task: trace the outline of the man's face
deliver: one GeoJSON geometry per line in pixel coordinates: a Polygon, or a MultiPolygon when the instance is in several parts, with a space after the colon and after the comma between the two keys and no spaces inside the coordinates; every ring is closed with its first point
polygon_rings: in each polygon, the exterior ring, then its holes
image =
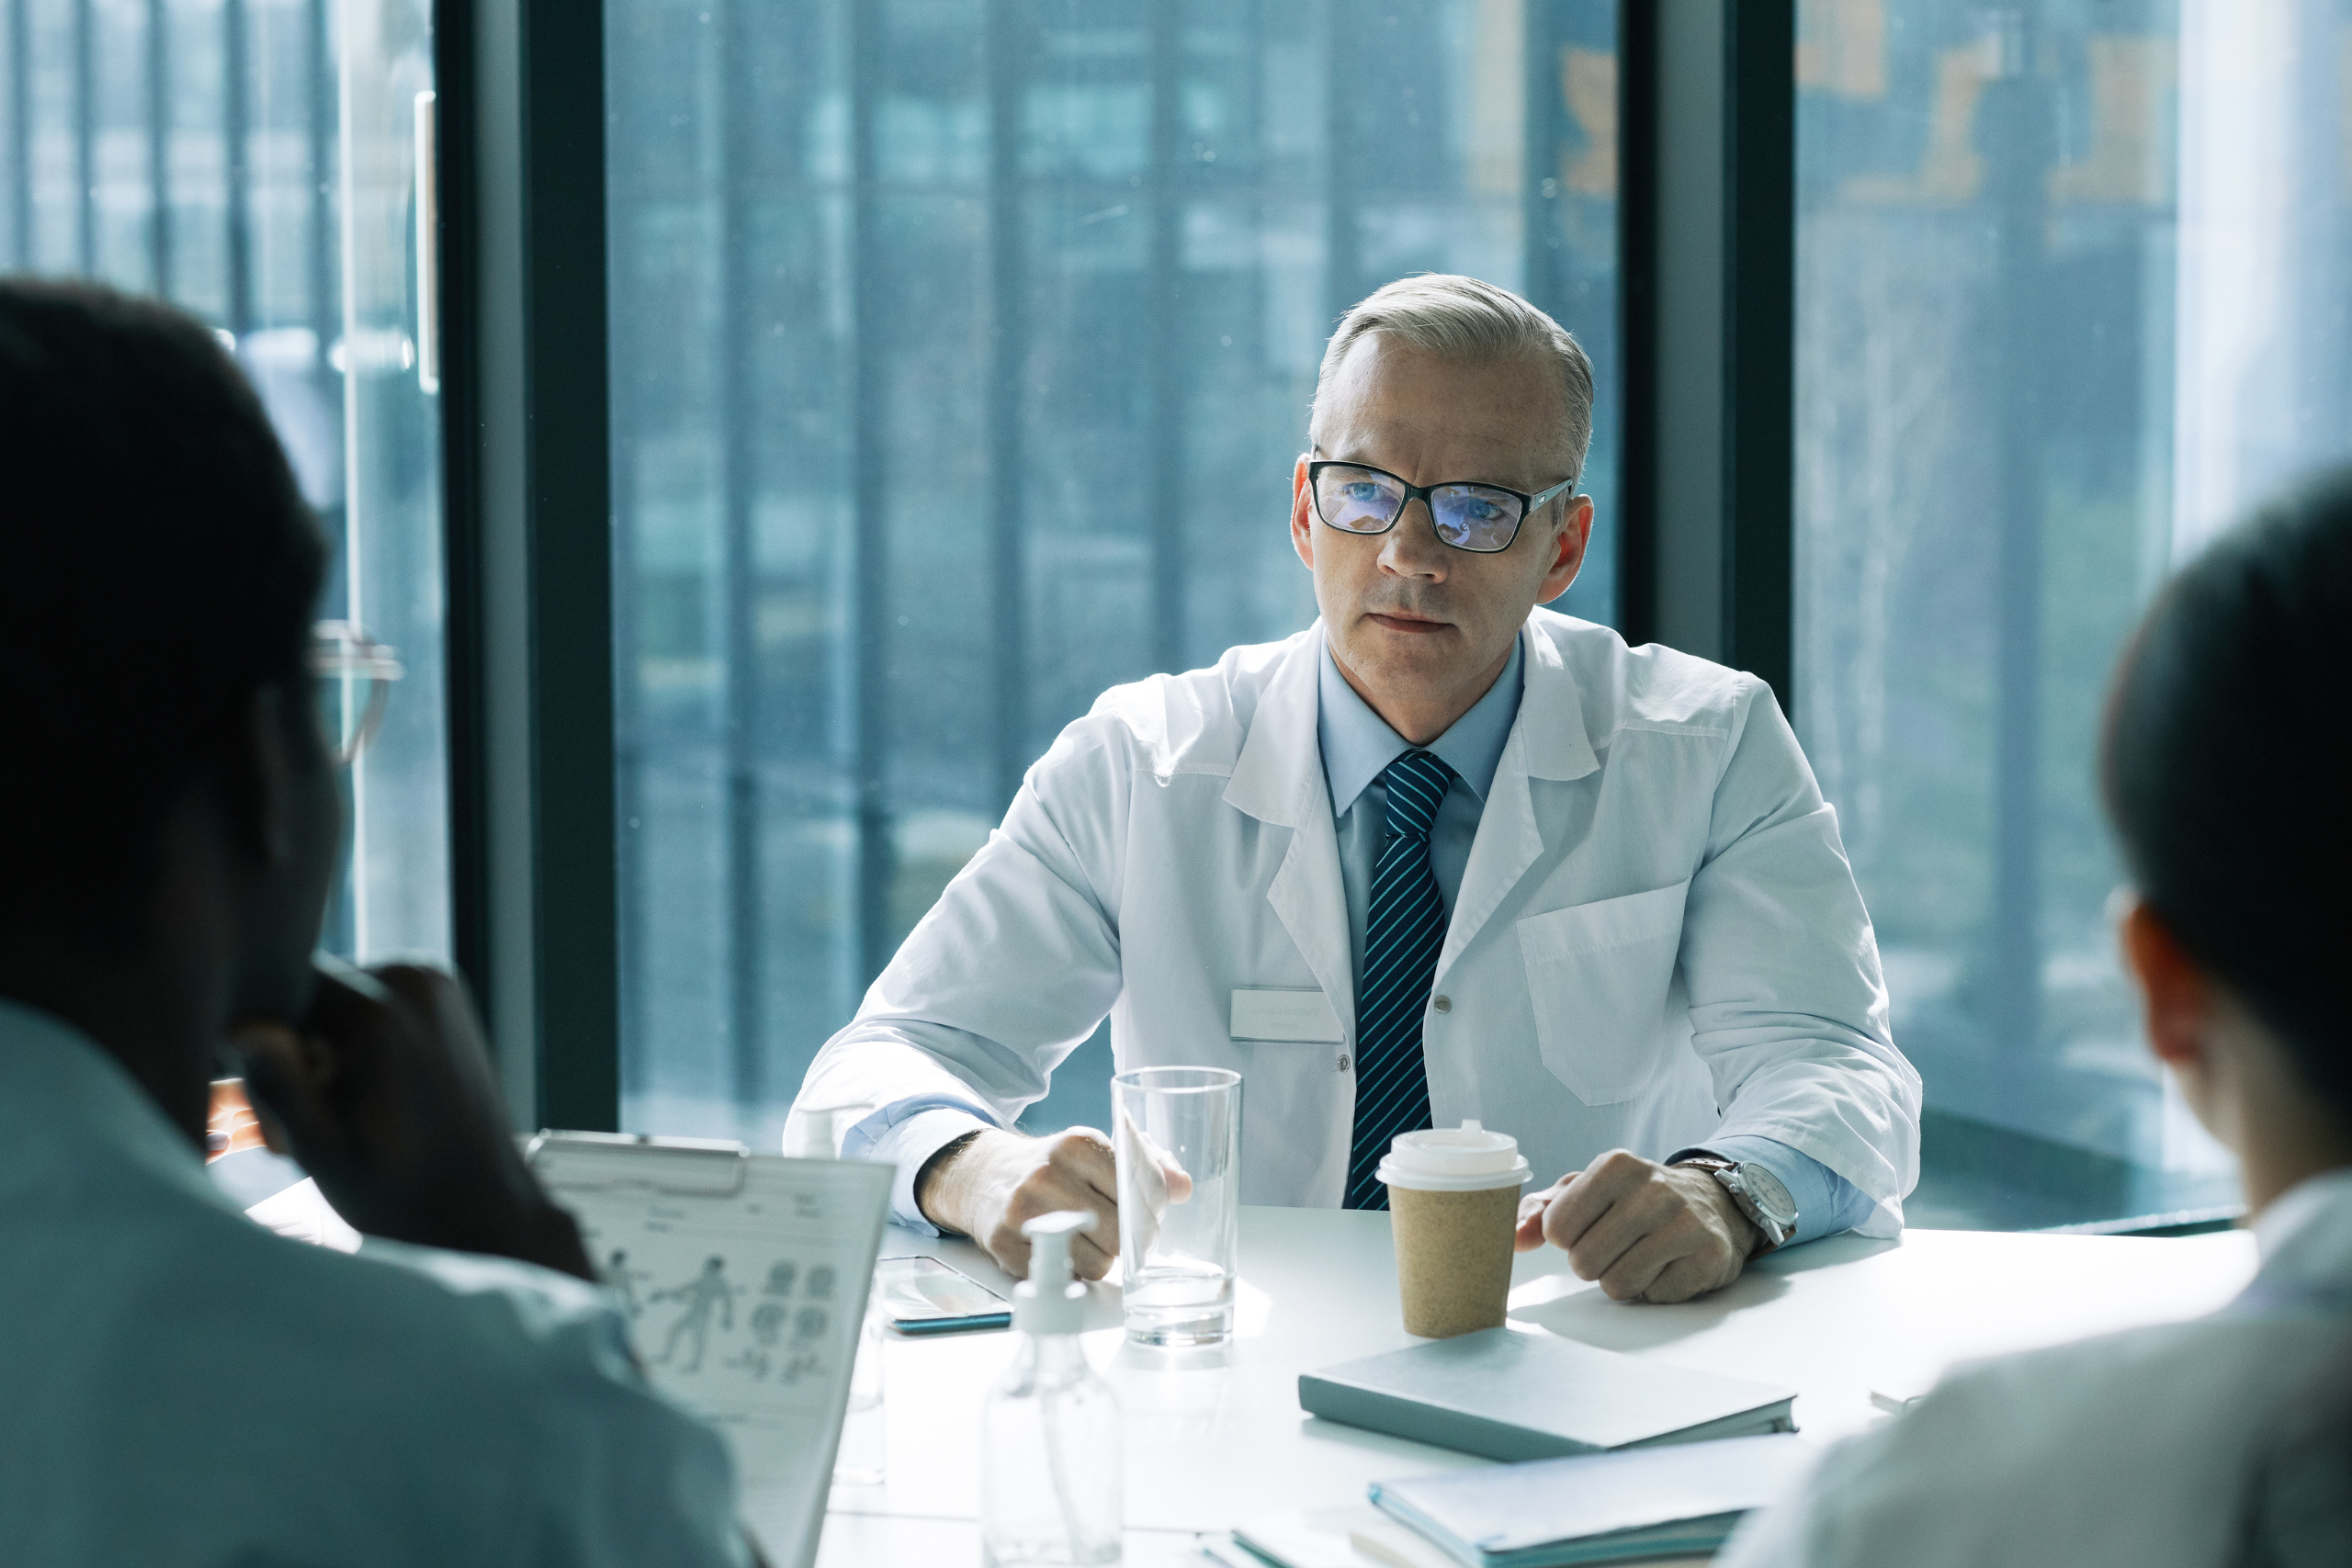
{"type": "MultiPolygon", "coordinates": [[[[1524,521],[1510,548],[1488,555],[1460,550],[1438,539],[1426,502],[1416,498],[1386,534],[1363,536],[1329,527],[1317,518],[1303,458],[1295,473],[1292,529],[1296,550],[1314,573],[1316,594],[1335,658],[1352,685],[1409,741],[1431,740],[1480,697],[1507,663],[1513,640],[1532,608],[1566,590],[1580,566],[1592,516],[1589,498],[1553,502],[1524,521]]],[[[1558,435],[1563,395],[1555,371],[1537,358],[1464,363],[1435,357],[1374,332],[1353,344],[1316,411],[1317,457],[1376,466],[1421,487],[1447,481],[1481,481],[1534,495],[1567,478],[1570,460],[1558,435]]]]}

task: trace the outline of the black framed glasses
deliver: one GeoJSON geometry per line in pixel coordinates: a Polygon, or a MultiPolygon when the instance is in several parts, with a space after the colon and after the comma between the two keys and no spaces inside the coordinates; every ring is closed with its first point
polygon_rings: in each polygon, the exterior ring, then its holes
{"type": "Polygon", "coordinates": [[[1389,472],[1365,465],[1329,460],[1311,460],[1307,476],[1317,514],[1326,525],[1351,534],[1380,535],[1393,527],[1410,501],[1419,498],[1428,505],[1438,539],[1451,547],[1476,553],[1496,553],[1509,548],[1525,518],[1554,499],[1574,491],[1576,481],[1573,478],[1533,496],[1488,483],[1451,481],[1427,487],[1416,486],[1389,472]]]}

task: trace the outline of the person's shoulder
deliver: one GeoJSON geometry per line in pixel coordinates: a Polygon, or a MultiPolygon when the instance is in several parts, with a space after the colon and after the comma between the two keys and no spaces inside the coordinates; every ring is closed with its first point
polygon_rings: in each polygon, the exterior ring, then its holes
{"type": "Polygon", "coordinates": [[[210,1239],[203,1271],[239,1328],[226,1342],[244,1346],[256,1363],[241,1373],[253,1384],[277,1384],[290,1404],[311,1393],[365,1384],[368,1397],[390,1411],[454,1399],[489,1415],[505,1394],[523,1409],[550,1378],[603,1377],[633,1382],[619,1318],[602,1291],[568,1275],[508,1259],[366,1239],[356,1254],[295,1242],[225,1214],[226,1226],[210,1239]]]}
{"type": "MultiPolygon", "coordinates": [[[[0,1375],[55,1439],[52,1450],[0,1478],[0,1514],[40,1488],[51,1525],[116,1541],[205,1540],[259,1517],[275,1520],[272,1538],[300,1561],[500,1561],[501,1542],[586,1528],[612,1510],[595,1483],[626,1458],[669,1484],[724,1493],[729,1470],[717,1437],[651,1392],[628,1359],[624,1325],[600,1291],[579,1280],[517,1262],[368,1241],[354,1255],[277,1236],[227,1207],[125,1179],[65,1224],[8,1226],[22,1258],[61,1286],[18,1312],[46,1330],[37,1362],[0,1358],[0,1375]],[[82,1463],[90,1453],[109,1453],[118,1493],[138,1501],[99,1510],[82,1463]],[[73,1266],[61,1260],[69,1228],[80,1233],[73,1266]]],[[[648,1510],[647,1526],[685,1541],[709,1537],[724,1524],[725,1498],[711,1519],[686,1517],[672,1505],[648,1510]]]]}
{"type": "Polygon", "coordinates": [[[2303,1360],[2282,1353],[2275,1328],[2223,1315],[2119,1333],[1962,1367],[1901,1416],[1830,1451],[1799,1505],[1781,1518],[1758,1521],[1759,1551],[1729,1554],[1733,1564],[1782,1561],[1760,1539],[1804,1538],[1804,1560],[1827,1564],[1884,1561],[2100,1563],[2147,1560],[2209,1561],[2199,1543],[2223,1523],[2245,1451],[2290,1393],[2281,1372],[2303,1360]],[[2141,1498],[2124,1517],[2114,1500],[2141,1498]]]}
{"type": "Polygon", "coordinates": [[[1261,699],[1284,662],[1297,654],[1314,635],[1311,629],[1277,641],[1232,647],[1211,666],[1177,673],[1160,673],[1108,689],[1096,701],[1088,715],[1067,728],[1055,750],[1107,750],[1162,781],[1180,773],[1229,774],[1242,750],[1261,699]]]}
{"type": "Polygon", "coordinates": [[[1596,741],[1624,728],[1641,728],[1736,738],[1760,695],[1769,702],[1769,689],[1760,678],[1658,643],[1632,646],[1613,628],[1539,607],[1531,614],[1530,630],[1552,654],[1566,670],[1596,741]]]}

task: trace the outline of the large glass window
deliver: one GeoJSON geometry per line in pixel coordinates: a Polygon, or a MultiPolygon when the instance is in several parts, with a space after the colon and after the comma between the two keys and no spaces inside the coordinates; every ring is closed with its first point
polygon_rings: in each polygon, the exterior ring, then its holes
{"type": "MultiPolygon", "coordinates": [[[[774,1140],[808,1059],[1001,814],[1028,763],[1107,686],[1299,630],[1315,610],[1285,532],[1290,480],[1322,345],[1340,311],[1383,281],[1418,270],[1470,272],[1526,292],[1577,333],[1595,356],[1603,388],[1589,480],[1601,518],[1591,562],[1563,609],[1613,619],[1617,462],[1615,6],[1612,0],[1401,0],[1377,7],[1234,0],[614,0],[607,6],[625,1126],[774,1140]]],[[[1107,1046],[1069,1066],[1040,1122],[1102,1117],[1107,1046]]]]}
{"type": "Polygon", "coordinates": [[[1970,0],[1810,0],[1800,9],[1797,724],[1840,822],[1880,935],[1900,1043],[1926,1076],[1928,1163],[1959,1178],[1924,1190],[1915,1220],[2056,1224],[2228,1201],[2227,1156],[2199,1130],[2146,1056],[2104,908],[2120,874],[2097,811],[2091,770],[2099,703],[2121,638],[2165,573],[2275,487],[2352,446],[2352,7],[2338,0],[2062,0],[1989,9],[1970,0]]]}
{"type": "Polygon", "coordinates": [[[170,299],[215,326],[256,388],[337,553],[322,612],[352,679],[329,682],[330,692],[363,704],[370,677],[401,673],[351,777],[349,870],[327,934],[330,948],[362,959],[397,952],[449,954],[440,451],[430,275],[418,237],[433,192],[417,159],[433,145],[431,0],[0,0],[0,264],[29,273],[83,276],[170,299]],[[352,627],[385,646],[362,658],[352,627]]]}

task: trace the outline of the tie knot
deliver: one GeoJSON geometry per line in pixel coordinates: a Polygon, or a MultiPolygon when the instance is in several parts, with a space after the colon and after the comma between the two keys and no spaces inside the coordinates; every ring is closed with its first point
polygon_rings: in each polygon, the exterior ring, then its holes
{"type": "Polygon", "coordinates": [[[1427,838],[1440,805],[1453,776],[1453,771],[1432,752],[1413,749],[1397,757],[1382,774],[1386,792],[1386,829],[1389,837],[1427,838]]]}

